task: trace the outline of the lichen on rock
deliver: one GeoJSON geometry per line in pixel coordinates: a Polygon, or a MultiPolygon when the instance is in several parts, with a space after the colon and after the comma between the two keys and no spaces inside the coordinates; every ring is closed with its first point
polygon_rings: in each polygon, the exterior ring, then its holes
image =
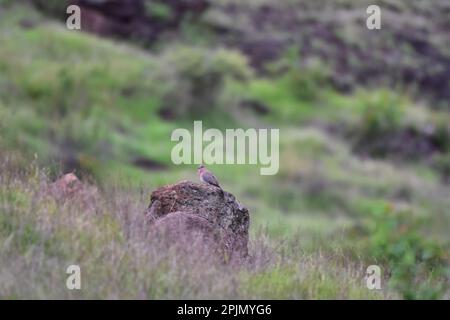
{"type": "Polygon", "coordinates": [[[151,196],[151,202],[145,213],[152,232],[156,234],[163,232],[170,242],[182,242],[185,246],[199,239],[207,246],[226,255],[227,259],[234,257],[243,257],[247,255],[247,249],[249,222],[249,212],[243,205],[238,202],[234,196],[226,191],[222,193],[218,188],[205,184],[193,183],[186,180],[178,183],[162,187],[154,191],[151,196]]]}

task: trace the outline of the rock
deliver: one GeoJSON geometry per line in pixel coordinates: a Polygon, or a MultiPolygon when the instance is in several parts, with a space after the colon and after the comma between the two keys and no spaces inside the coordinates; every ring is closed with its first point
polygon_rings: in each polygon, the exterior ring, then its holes
{"type": "Polygon", "coordinates": [[[227,258],[238,257],[246,257],[247,249],[249,222],[249,211],[239,203],[233,195],[227,192],[221,193],[219,189],[213,186],[183,181],[176,184],[165,186],[154,191],[151,196],[151,202],[146,212],[151,231],[159,235],[161,231],[167,234],[168,241],[182,243],[189,245],[194,241],[201,240],[203,244],[221,253],[225,254],[227,258]]]}
{"type": "Polygon", "coordinates": [[[74,173],[69,173],[64,175],[49,185],[49,192],[56,200],[64,202],[68,200],[77,203],[85,208],[88,208],[95,204],[95,200],[98,195],[98,189],[94,186],[82,182],[74,173]]]}
{"type": "Polygon", "coordinates": [[[53,183],[52,186],[55,192],[58,192],[65,195],[71,195],[76,193],[82,189],[82,184],[75,174],[71,173],[69,173],[64,175],[53,183]]]}

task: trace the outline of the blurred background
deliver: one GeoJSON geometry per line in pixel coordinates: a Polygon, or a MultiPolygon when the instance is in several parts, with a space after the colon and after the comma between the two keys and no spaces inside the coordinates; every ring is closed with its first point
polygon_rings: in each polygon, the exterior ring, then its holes
{"type": "MultiPolygon", "coordinates": [[[[448,254],[450,213],[450,2],[445,0],[426,1],[276,0],[88,0],[0,0],[0,154],[2,158],[14,156],[13,166],[21,168],[33,163],[55,179],[59,173],[73,172],[83,180],[96,184],[100,190],[118,189],[130,194],[144,193],[142,209],[148,204],[150,189],[185,179],[196,180],[196,165],[173,166],[170,156],[174,143],[169,140],[174,128],[192,128],[194,120],[202,120],[205,128],[280,128],[280,172],[274,176],[260,176],[258,166],[215,165],[210,166],[225,188],[250,209],[252,238],[263,232],[268,239],[298,240],[303,254],[319,252],[347,265],[356,262],[386,266],[393,290],[371,298],[448,298],[448,254]],[[81,7],[81,31],[66,29],[66,8],[70,3],[81,7]],[[381,30],[370,30],[366,28],[367,6],[377,4],[381,9],[381,30]]],[[[299,295],[293,293],[289,278],[267,293],[263,282],[272,283],[280,275],[257,278],[261,297],[351,298],[367,298],[367,291],[340,292],[341,284],[338,275],[324,285],[319,277],[309,280],[322,289],[299,295]]],[[[20,202],[21,188],[12,196],[8,185],[0,194],[3,203],[20,202]]],[[[11,225],[6,215],[0,223],[4,241],[11,225]]],[[[286,250],[294,254],[298,247],[289,245],[286,250]]]]}

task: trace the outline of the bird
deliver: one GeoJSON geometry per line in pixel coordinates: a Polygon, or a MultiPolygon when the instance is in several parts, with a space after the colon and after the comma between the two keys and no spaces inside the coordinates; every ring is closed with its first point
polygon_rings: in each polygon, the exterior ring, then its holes
{"type": "Polygon", "coordinates": [[[207,184],[217,187],[220,191],[220,192],[223,197],[223,190],[220,185],[217,179],[211,171],[209,171],[203,164],[198,167],[198,172],[200,180],[201,181],[207,184]]]}

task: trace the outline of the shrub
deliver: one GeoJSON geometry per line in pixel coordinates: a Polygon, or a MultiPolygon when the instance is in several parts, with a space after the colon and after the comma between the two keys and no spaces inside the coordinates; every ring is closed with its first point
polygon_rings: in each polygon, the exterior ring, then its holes
{"type": "Polygon", "coordinates": [[[450,153],[446,153],[442,154],[434,155],[433,160],[433,165],[436,170],[440,173],[444,182],[450,182],[450,153]]]}
{"type": "Polygon", "coordinates": [[[404,114],[401,98],[387,90],[380,90],[370,93],[365,93],[361,94],[356,98],[358,99],[362,109],[362,114],[360,120],[360,127],[361,135],[369,138],[378,135],[382,135],[394,132],[400,127],[402,118],[404,114]]]}
{"type": "Polygon", "coordinates": [[[298,53],[299,49],[295,46],[288,49],[283,57],[277,62],[269,65],[268,69],[275,74],[283,74],[282,79],[294,94],[297,99],[304,101],[312,101],[316,99],[321,91],[326,87],[330,79],[329,69],[323,62],[316,59],[302,59],[298,53]]]}
{"type": "Polygon", "coordinates": [[[158,2],[146,0],[144,3],[147,15],[155,19],[160,20],[168,20],[172,17],[173,13],[171,7],[166,4],[158,2]]]}
{"type": "MultiPolygon", "coordinates": [[[[360,112],[357,119],[357,123],[350,131],[351,137],[349,137],[353,142],[357,151],[369,154],[375,157],[384,157],[389,154],[393,154],[397,155],[401,154],[399,149],[403,150],[403,154],[410,154],[408,146],[404,144],[404,133],[410,128],[406,127],[404,120],[406,112],[404,108],[405,103],[401,97],[387,90],[368,91],[357,93],[356,98],[360,112]]],[[[417,151],[413,146],[413,153],[417,151]]],[[[415,128],[411,129],[415,132],[415,128]]]]}
{"type": "Polygon", "coordinates": [[[328,74],[325,68],[317,61],[314,61],[310,64],[305,66],[299,67],[301,66],[293,67],[286,75],[287,81],[289,82],[293,92],[298,99],[308,101],[312,101],[316,99],[321,91],[326,85],[328,78],[328,74]]]}
{"type": "Polygon", "coordinates": [[[236,52],[223,49],[216,49],[210,50],[200,48],[186,47],[177,47],[162,55],[162,58],[167,68],[162,75],[168,85],[167,92],[164,99],[166,108],[171,108],[174,114],[179,117],[184,116],[189,116],[193,117],[202,116],[206,114],[218,106],[220,100],[223,94],[225,82],[230,79],[242,81],[250,77],[251,71],[244,56],[236,52]]]}
{"type": "Polygon", "coordinates": [[[442,297],[446,290],[446,274],[448,270],[448,264],[445,250],[435,242],[423,238],[420,232],[425,220],[415,216],[409,211],[397,211],[387,204],[381,203],[372,207],[369,211],[365,226],[368,233],[367,244],[367,250],[375,260],[385,264],[391,275],[390,284],[406,299],[437,299],[442,297]]]}

